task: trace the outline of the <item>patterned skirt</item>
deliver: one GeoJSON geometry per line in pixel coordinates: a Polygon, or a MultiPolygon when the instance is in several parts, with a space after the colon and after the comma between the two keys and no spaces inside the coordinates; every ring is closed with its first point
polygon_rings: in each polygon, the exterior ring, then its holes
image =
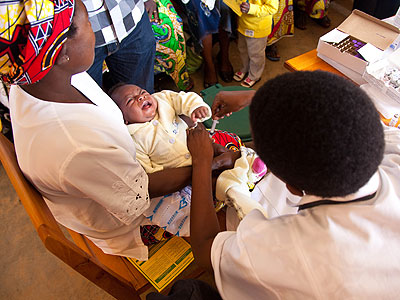
{"type": "Polygon", "coordinates": [[[169,0],[156,0],[159,13],[160,23],[151,22],[156,42],[155,73],[165,72],[167,74],[173,79],[177,87],[181,90],[186,90],[191,86],[189,75],[185,64],[186,54],[186,50],[185,41],[183,33],[183,24],[182,20],[169,0]]]}
{"type": "Polygon", "coordinates": [[[279,6],[278,11],[273,17],[273,27],[271,33],[268,37],[267,45],[269,46],[273,44],[279,40],[284,37],[293,36],[294,34],[294,23],[293,4],[293,0],[279,0],[279,6]]]}

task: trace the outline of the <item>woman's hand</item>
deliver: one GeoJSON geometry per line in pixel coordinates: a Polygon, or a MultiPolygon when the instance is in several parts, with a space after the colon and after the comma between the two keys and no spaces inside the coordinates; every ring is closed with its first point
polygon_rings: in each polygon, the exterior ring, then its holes
{"type": "Polygon", "coordinates": [[[160,22],[158,10],[157,6],[154,0],[149,0],[145,2],[144,1],[146,11],[147,11],[150,21],[153,22],[159,23],[160,22]]]}
{"type": "Polygon", "coordinates": [[[230,151],[230,150],[223,146],[219,144],[215,143],[213,143],[214,153],[214,157],[215,157],[226,152],[230,151]]]}
{"type": "Polygon", "coordinates": [[[254,90],[248,90],[244,91],[223,91],[218,93],[215,98],[211,108],[212,112],[212,118],[217,120],[223,118],[225,116],[229,116],[234,112],[238,111],[249,105],[256,91],[254,90]]]}
{"type": "Polygon", "coordinates": [[[192,112],[191,116],[191,120],[194,122],[197,122],[199,118],[200,119],[207,117],[208,112],[208,108],[204,106],[202,106],[197,108],[192,112]]]}
{"type": "Polygon", "coordinates": [[[208,162],[211,164],[214,155],[214,151],[211,138],[210,137],[208,131],[206,131],[204,125],[199,122],[196,127],[192,127],[187,130],[187,144],[189,152],[191,153],[193,166],[200,162],[203,163],[208,162]]]}
{"type": "Polygon", "coordinates": [[[233,152],[235,151],[228,150],[228,151],[217,156],[213,158],[213,170],[218,170],[222,171],[228,169],[232,169],[234,166],[237,159],[241,157],[241,152],[239,151],[233,152]]]}

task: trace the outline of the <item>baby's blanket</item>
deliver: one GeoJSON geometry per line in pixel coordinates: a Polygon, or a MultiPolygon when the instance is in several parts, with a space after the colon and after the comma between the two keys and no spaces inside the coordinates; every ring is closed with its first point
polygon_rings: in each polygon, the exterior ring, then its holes
{"type": "Polygon", "coordinates": [[[177,236],[190,236],[190,225],[189,221],[191,197],[192,190],[190,185],[181,190],[172,194],[167,195],[158,199],[154,199],[152,200],[149,208],[143,213],[148,220],[153,224],[157,225],[163,229],[177,236]]]}

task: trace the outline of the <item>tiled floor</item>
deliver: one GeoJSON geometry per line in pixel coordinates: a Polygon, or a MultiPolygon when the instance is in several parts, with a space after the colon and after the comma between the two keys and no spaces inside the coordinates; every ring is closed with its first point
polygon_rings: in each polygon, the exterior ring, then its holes
{"type": "MultiPolygon", "coordinates": [[[[16,195],[1,165],[0,167],[0,230],[1,234],[0,249],[0,299],[19,299],[27,300],[40,299],[44,300],[51,299],[63,300],[78,299],[114,299],[109,295],[91,283],[46,251],[16,195]]],[[[277,75],[288,71],[283,66],[283,61],[313,49],[317,46],[318,38],[328,30],[318,26],[315,22],[309,20],[307,31],[295,30],[295,37],[283,39],[277,43],[281,57],[281,62],[272,62],[267,60],[265,70],[261,82],[254,87],[257,88],[265,81],[277,75]]],[[[329,14],[332,21],[331,28],[337,27],[350,12],[352,5],[352,0],[337,0],[331,3],[329,14]]],[[[231,61],[236,71],[240,66],[240,61],[237,52],[235,43],[231,43],[231,61]]],[[[195,83],[194,92],[200,92],[203,88],[202,70],[192,75],[195,83]]]]}

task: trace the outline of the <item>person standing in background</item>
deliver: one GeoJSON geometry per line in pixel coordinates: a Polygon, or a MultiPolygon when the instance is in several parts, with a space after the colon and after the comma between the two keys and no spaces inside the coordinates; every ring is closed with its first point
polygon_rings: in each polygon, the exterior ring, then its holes
{"type": "Polygon", "coordinates": [[[267,45],[265,53],[267,58],[271,61],[280,61],[280,56],[276,44],[277,41],[284,37],[290,37],[294,36],[294,21],[293,4],[293,0],[280,0],[279,5],[278,12],[273,15],[273,25],[271,34],[268,36],[267,45]]]}
{"type": "Polygon", "coordinates": [[[235,73],[233,79],[239,82],[243,80],[241,84],[242,86],[250,88],[259,81],[264,70],[265,62],[265,53],[268,37],[272,31],[273,21],[272,17],[278,10],[279,4],[279,0],[251,0],[240,4],[240,9],[242,14],[238,19],[238,48],[242,64],[241,69],[235,73]]]}
{"type": "Polygon", "coordinates": [[[157,8],[153,0],[146,1],[146,8],[143,0],[133,1],[123,0],[119,1],[111,0],[83,0],[88,12],[91,25],[94,32],[96,41],[95,46],[95,58],[93,64],[88,71],[91,76],[104,90],[108,90],[112,86],[120,82],[135,84],[147,90],[152,93],[154,92],[154,71],[155,49],[156,44],[149,19],[144,11],[147,10],[151,19],[158,20],[158,15],[157,8]],[[109,70],[109,75],[104,83],[102,76],[104,60],[109,70]]]}
{"type": "Polygon", "coordinates": [[[307,17],[309,17],[322,27],[329,28],[331,24],[331,22],[328,16],[328,10],[331,0],[295,0],[295,26],[302,30],[306,30],[307,21],[307,17]]]}

